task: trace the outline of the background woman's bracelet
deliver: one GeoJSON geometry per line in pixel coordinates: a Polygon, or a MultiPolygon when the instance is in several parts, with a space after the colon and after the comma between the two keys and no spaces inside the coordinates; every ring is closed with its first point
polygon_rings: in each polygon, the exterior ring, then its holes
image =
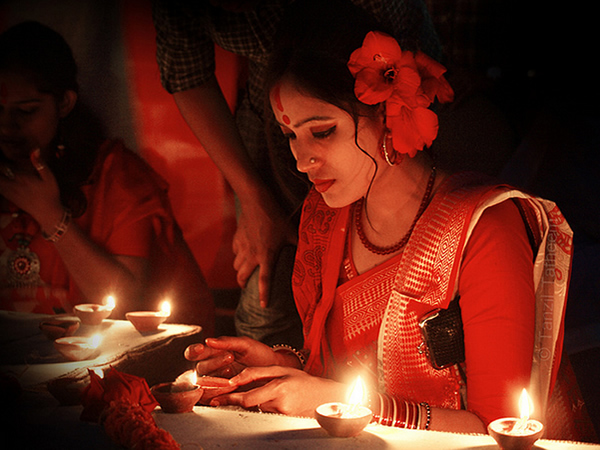
{"type": "Polygon", "coordinates": [[[47,240],[54,243],[58,242],[63,237],[66,232],[71,221],[71,214],[69,210],[65,210],[61,219],[59,223],[55,227],[54,231],[50,236],[42,230],[42,236],[47,240]]]}
{"type": "Polygon", "coordinates": [[[304,354],[300,351],[287,344],[276,344],[271,347],[274,352],[285,352],[290,353],[296,356],[300,363],[302,370],[304,367],[306,362],[306,358],[304,354]]]}

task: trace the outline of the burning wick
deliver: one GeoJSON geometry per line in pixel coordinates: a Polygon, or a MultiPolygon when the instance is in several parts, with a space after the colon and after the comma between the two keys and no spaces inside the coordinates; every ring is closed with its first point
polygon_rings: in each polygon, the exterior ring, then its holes
{"type": "Polygon", "coordinates": [[[366,388],[362,380],[359,376],[349,392],[347,403],[340,403],[336,402],[323,404],[317,407],[315,411],[315,415],[318,422],[330,435],[338,437],[346,437],[353,436],[361,432],[371,420],[373,414],[371,410],[361,405],[366,398],[366,388]]]}
{"type": "Polygon", "coordinates": [[[526,389],[523,389],[520,398],[519,402],[520,418],[515,424],[512,430],[511,429],[511,434],[522,434],[526,432],[528,424],[529,417],[533,411],[533,406],[532,402],[527,393],[526,389]]]}
{"type": "Polygon", "coordinates": [[[165,301],[162,302],[161,306],[160,311],[164,316],[169,317],[171,313],[171,307],[170,302],[165,300],[165,301]]]}
{"type": "Polygon", "coordinates": [[[107,296],[104,302],[105,307],[108,309],[112,310],[114,309],[116,305],[115,299],[112,295],[108,295],[110,296],[107,296]]]}
{"type": "Polygon", "coordinates": [[[348,397],[348,404],[345,411],[342,412],[342,417],[344,417],[344,413],[351,417],[355,417],[357,413],[364,401],[366,390],[365,385],[360,376],[358,376],[356,381],[351,389],[350,393],[348,397]]]}
{"type": "Polygon", "coordinates": [[[509,417],[497,419],[492,422],[488,425],[488,432],[496,441],[501,449],[508,450],[527,450],[531,449],[536,440],[543,435],[544,427],[542,423],[534,419],[530,419],[533,409],[533,403],[524,388],[519,399],[520,418],[515,418],[509,417]]]}

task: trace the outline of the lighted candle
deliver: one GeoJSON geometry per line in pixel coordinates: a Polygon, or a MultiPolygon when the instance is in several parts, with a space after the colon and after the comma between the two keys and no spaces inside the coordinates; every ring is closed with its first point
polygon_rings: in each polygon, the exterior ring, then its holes
{"type": "Polygon", "coordinates": [[[78,336],[74,336],[59,338],[54,341],[55,348],[69,360],[74,361],[89,359],[98,353],[98,348],[102,340],[101,335],[97,334],[90,337],[78,336]]]}
{"type": "Polygon", "coordinates": [[[74,312],[80,319],[83,324],[95,326],[100,324],[105,319],[109,317],[116,305],[115,299],[111,294],[104,299],[103,304],[88,303],[90,304],[79,304],[74,307],[74,312]]]}
{"type": "Polygon", "coordinates": [[[526,389],[523,389],[519,401],[520,419],[515,423],[514,427],[510,430],[510,434],[522,434],[526,432],[529,418],[531,413],[533,412],[533,406],[532,402],[527,393],[526,389]]]}
{"type": "Polygon", "coordinates": [[[335,402],[322,404],[316,409],[315,414],[316,418],[319,423],[330,435],[338,437],[347,437],[357,435],[371,420],[373,411],[362,405],[366,396],[366,388],[362,380],[359,376],[349,391],[347,403],[343,403],[335,402]]]}
{"type": "Polygon", "coordinates": [[[197,385],[198,378],[195,370],[191,369],[183,373],[177,377],[173,385],[193,386],[197,385]]]}
{"type": "Polygon", "coordinates": [[[111,311],[115,308],[116,304],[115,298],[111,295],[110,295],[106,297],[104,304],[106,308],[111,310],[111,311]]]}
{"type": "Polygon", "coordinates": [[[203,393],[203,389],[196,384],[197,378],[195,370],[190,370],[182,374],[172,383],[161,383],[156,385],[151,388],[151,392],[160,405],[163,411],[169,413],[183,413],[192,411],[194,406],[200,399],[203,393]]]}
{"type": "Polygon", "coordinates": [[[135,311],[126,313],[126,317],[134,326],[139,332],[153,331],[171,315],[171,306],[169,301],[163,301],[159,311],[135,311]]]}
{"type": "Polygon", "coordinates": [[[165,300],[165,301],[162,302],[161,307],[161,313],[168,317],[171,315],[171,307],[170,302],[165,300]]]}
{"type": "Polygon", "coordinates": [[[533,403],[526,390],[523,388],[519,401],[520,418],[503,418],[495,420],[488,425],[488,432],[496,441],[501,449],[510,450],[522,449],[526,450],[531,448],[536,440],[540,438],[543,432],[543,426],[539,421],[529,418],[533,412],[533,403]]]}
{"type": "Polygon", "coordinates": [[[354,384],[350,390],[350,395],[349,393],[348,400],[349,407],[344,413],[343,411],[342,418],[345,414],[350,417],[355,416],[362,406],[365,400],[366,396],[366,388],[360,376],[359,376],[354,384]]]}

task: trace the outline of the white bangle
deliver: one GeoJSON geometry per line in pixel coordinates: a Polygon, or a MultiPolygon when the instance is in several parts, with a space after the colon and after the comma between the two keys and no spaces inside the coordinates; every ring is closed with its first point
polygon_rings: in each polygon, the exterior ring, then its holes
{"type": "Polygon", "coordinates": [[[55,230],[50,236],[42,230],[42,236],[47,240],[54,243],[58,242],[63,237],[67,230],[71,220],[72,215],[69,210],[65,210],[61,219],[59,223],[55,226],[55,230]]]}
{"type": "Polygon", "coordinates": [[[274,352],[280,352],[284,351],[288,353],[294,354],[298,359],[302,368],[304,368],[306,361],[304,354],[291,346],[286,344],[276,344],[271,347],[274,352]]]}

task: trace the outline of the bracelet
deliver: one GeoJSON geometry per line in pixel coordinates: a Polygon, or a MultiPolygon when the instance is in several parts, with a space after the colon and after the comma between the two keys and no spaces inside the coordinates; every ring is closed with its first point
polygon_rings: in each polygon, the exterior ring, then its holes
{"type": "Polygon", "coordinates": [[[419,405],[425,408],[426,412],[426,420],[425,425],[420,429],[428,430],[431,422],[431,409],[430,405],[426,402],[421,402],[419,405]]]}
{"type": "Polygon", "coordinates": [[[59,241],[63,237],[67,230],[71,220],[72,215],[69,210],[65,210],[61,219],[59,223],[55,227],[54,234],[49,235],[42,230],[42,235],[45,240],[55,243],[59,241]]]}
{"type": "Polygon", "coordinates": [[[424,402],[418,403],[396,399],[384,394],[374,393],[378,396],[379,404],[377,407],[373,402],[373,396],[369,392],[368,399],[368,407],[373,411],[373,421],[381,425],[409,429],[429,429],[431,418],[431,410],[428,404],[424,402]],[[424,426],[421,422],[425,421],[424,426]]]}
{"type": "Polygon", "coordinates": [[[276,344],[271,347],[274,352],[280,352],[284,351],[295,355],[298,359],[301,365],[301,368],[304,368],[306,361],[304,354],[291,346],[286,344],[276,344]]]}

